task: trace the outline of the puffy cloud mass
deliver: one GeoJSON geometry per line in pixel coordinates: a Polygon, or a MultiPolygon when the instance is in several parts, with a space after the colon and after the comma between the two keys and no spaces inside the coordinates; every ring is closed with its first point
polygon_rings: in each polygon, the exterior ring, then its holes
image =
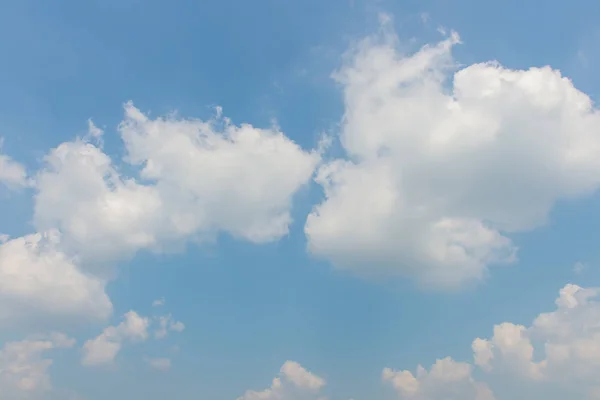
{"type": "Polygon", "coordinates": [[[396,37],[384,28],[384,34],[362,41],[335,76],[343,88],[345,108],[340,140],[348,158],[330,161],[319,168],[316,180],[324,188],[325,198],[308,217],[305,227],[309,250],[314,254],[332,261],[336,266],[363,274],[397,274],[414,277],[421,283],[441,287],[455,287],[484,277],[488,265],[513,262],[517,248],[506,234],[529,230],[544,224],[555,201],[589,194],[600,186],[600,114],[588,96],[575,88],[572,82],[550,67],[510,70],[493,61],[458,68],[450,51],[460,40],[456,33],[437,44],[426,46],[412,55],[400,52],[396,37]]]}
{"type": "Polygon", "coordinates": [[[64,143],[47,154],[45,168],[37,175],[37,191],[34,222],[39,229],[58,228],[63,233],[68,249],[93,262],[130,256],[140,249],[165,250],[188,240],[213,240],[220,232],[257,243],[275,240],[287,234],[291,222],[290,209],[293,195],[309,181],[320,158],[318,152],[306,152],[277,129],[258,129],[246,124],[236,126],[218,113],[216,119],[208,121],[179,119],[174,116],[151,119],[130,104],[125,105],[125,118],[118,127],[127,151],[125,161],[140,168],[141,181],[122,175],[114,162],[100,147],[101,132],[92,125],[86,138],[64,143]]]}
{"type": "Polygon", "coordinates": [[[505,322],[494,326],[492,337],[485,339],[477,338],[472,342],[473,364],[457,362],[449,358],[438,360],[428,372],[420,365],[415,376],[409,371],[396,371],[386,368],[383,372],[383,379],[392,384],[402,399],[421,400],[494,400],[508,400],[518,394],[528,393],[529,398],[559,399],[564,398],[597,399],[600,392],[598,377],[600,373],[600,304],[597,299],[600,288],[583,288],[570,283],[560,290],[554,311],[539,314],[529,326],[505,322]],[[488,384],[474,380],[473,370],[477,366],[488,384]],[[499,390],[495,398],[490,388],[496,386],[499,390]]]}
{"type": "Polygon", "coordinates": [[[101,320],[106,318],[112,313],[112,305],[104,290],[105,285],[104,281],[86,274],[79,269],[75,259],[69,257],[60,250],[60,234],[55,230],[7,240],[0,243],[0,326],[38,318],[43,315],[47,317],[76,317],[88,320],[101,320]]]}
{"type": "Polygon", "coordinates": [[[278,376],[274,378],[270,387],[261,391],[254,391],[250,390],[236,400],[326,400],[320,390],[325,386],[326,382],[321,378],[308,371],[298,363],[293,361],[286,361],[281,368],[278,376]]]}

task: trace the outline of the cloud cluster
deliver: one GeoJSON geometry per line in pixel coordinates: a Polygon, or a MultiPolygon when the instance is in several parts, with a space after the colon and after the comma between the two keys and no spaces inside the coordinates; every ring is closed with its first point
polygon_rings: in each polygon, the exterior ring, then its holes
{"type": "MultiPolygon", "coordinates": [[[[585,288],[570,283],[560,290],[555,310],[541,313],[527,326],[506,322],[494,326],[491,338],[477,338],[472,342],[473,362],[460,362],[448,357],[437,360],[428,370],[419,364],[414,372],[384,368],[381,375],[383,383],[394,389],[397,397],[403,400],[509,400],[527,392],[528,398],[555,400],[566,398],[594,400],[600,398],[600,350],[600,288],[585,288]]],[[[326,382],[295,362],[287,361],[269,388],[261,391],[248,391],[237,400],[310,400],[325,399],[322,391],[326,382]]]]}
{"type": "MultiPolygon", "coordinates": [[[[123,321],[116,325],[107,327],[96,337],[85,342],[82,349],[83,351],[82,364],[87,366],[109,364],[113,363],[125,342],[139,342],[146,341],[150,336],[150,329],[155,321],[159,325],[153,334],[156,339],[163,339],[167,336],[169,331],[181,332],[185,329],[185,325],[179,321],[175,321],[170,314],[153,318],[153,319],[141,316],[135,311],[130,311],[123,315],[123,321]]],[[[155,359],[147,359],[147,361],[152,367],[164,370],[170,368],[170,360],[161,358],[155,359]],[[166,360],[168,361],[168,368],[166,365],[166,360]]]]}
{"type": "MultiPolygon", "coordinates": [[[[306,152],[275,128],[258,129],[246,124],[235,126],[218,112],[215,119],[208,121],[180,119],[174,116],[150,119],[129,103],[125,107],[125,118],[118,128],[127,149],[126,160],[132,167],[140,167],[140,178],[127,176],[102,149],[102,131],[90,122],[89,131],[85,137],[61,144],[45,155],[43,167],[35,174],[34,223],[37,233],[0,243],[0,296],[4,301],[0,313],[0,321],[15,314],[34,317],[36,312],[107,318],[113,308],[104,291],[105,283],[114,275],[111,267],[115,261],[129,258],[140,250],[164,251],[180,247],[190,241],[214,240],[221,233],[258,243],[276,240],[287,234],[291,222],[290,209],[293,195],[309,181],[320,156],[315,152],[306,152]]],[[[8,158],[1,156],[3,181],[15,183],[26,178],[24,169],[8,158]]]]}
{"type": "MultiPolygon", "coordinates": [[[[126,150],[121,161],[103,151],[103,131],[90,122],[86,136],[58,145],[44,157],[42,167],[31,177],[22,165],[0,153],[0,183],[9,187],[34,189],[33,233],[15,239],[0,235],[0,328],[43,317],[105,322],[112,314],[112,304],[104,288],[115,275],[114,265],[142,251],[163,252],[183,249],[188,243],[213,242],[222,234],[257,244],[279,240],[289,233],[293,196],[314,178],[325,194],[308,216],[304,226],[308,251],[340,268],[362,275],[400,275],[415,279],[419,284],[454,289],[485,277],[489,265],[514,263],[518,248],[509,235],[543,226],[556,201],[589,195],[600,187],[600,113],[591,100],[558,71],[549,67],[512,70],[491,62],[459,67],[451,51],[461,40],[455,33],[414,53],[402,53],[396,37],[385,23],[380,34],[358,43],[334,77],[343,89],[345,110],[339,139],[345,157],[325,160],[322,146],[307,152],[276,128],[260,129],[247,124],[235,125],[220,110],[208,121],[171,115],[153,118],[127,102],[118,131],[126,150]]],[[[540,314],[529,327],[506,322],[495,326],[491,337],[473,340],[473,363],[442,358],[428,369],[418,366],[416,373],[385,368],[381,377],[405,400],[494,400],[493,379],[514,379],[534,385],[556,385],[577,396],[600,398],[600,349],[600,304],[595,300],[599,289],[567,285],[561,291],[554,312],[540,314]]],[[[56,334],[41,338],[7,343],[0,352],[0,393],[42,393],[50,388],[44,351],[74,345],[69,338],[56,334]]],[[[125,343],[163,338],[170,332],[181,332],[185,326],[168,315],[151,319],[130,311],[119,324],[109,326],[83,345],[83,365],[111,364],[125,343]]],[[[237,400],[322,400],[325,381],[291,360],[286,362],[268,389],[247,392],[237,400]]],[[[146,358],[149,367],[165,371],[172,365],[167,358],[146,358]]],[[[152,305],[163,306],[163,298],[152,305]]]]}
{"type": "Polygon", "coordinates": [[[570,283],[560,290],[554,311],[539,314],[529,326],[505,322],[494,326],[492,336],[486,339],[476,338],[472,343],[473,363],[456,362],[450,358],[438,360],[428,372],[420,365],[415,376],[409,371],[396,371],[386,368],[382,373],[383,380],[392,384],[402,399],[419,400],[494,400],[509,400],[508,396],[494,397],[490,388],[494,382],[502,381],[504,386],[511,386],[513,393],[520,393],[528,384],[531,398],[558,399],[565,394],[578,399],[596,399],[600,391],[598,379],[600,372],[600,303],[597,298],[600,293],[599,288],[584,288],[570,283]],[[473,367],[478,367],[490,385],[476,381],[473,376],[473,367]],[[545,391],[552,387],[559,393],[553,397],[545,391]]]}
{"type": "Polygon", "coordinates": [[[347,157],[326,163],[319,168],[316,180],[324,189],[325,198],[308,217],[305,228],[309,251],[341,268],[369,275],[394,274],[413,277],[423,284],[440,287],[455,287],[483,278],[489,265],[514,262],[517,248],[506,234],[530,230],[544,224],[556,201],[590,194],[600,187],[600,114],[588,96],[574,87],[572,82],[550,67],[511,70],[494,61],[460,67],[452,56],[452,48],[460,41],[456,33],[435,45],[427,45],[414,54],[401,52],[395,35],[384,25],[382,34],[364,40],[348,56],[343,66],[334,76],[343,88],[345,108],[340,140],[347,157]]]}

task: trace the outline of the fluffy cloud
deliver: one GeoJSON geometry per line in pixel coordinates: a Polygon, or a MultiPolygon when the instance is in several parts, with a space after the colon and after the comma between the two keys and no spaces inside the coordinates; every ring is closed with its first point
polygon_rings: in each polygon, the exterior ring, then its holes
{"type": "Polygon", "coordinates": [[[383,380],[392,384],[402,399],[421,400],[494,400],[494,397],[489,387],[485,383],[476,382],[472,376],[472,368],[471,364],[457,362],[448,357],[437,361],[428,371],[420,365],[417,369],[416,377],[409,371],[396,371],[389,368],[384,369],[382,375],[383,380]]]}
{"type": "Polygon", "coordinates": [[[308,371],[298,363],[293,361],[287,361],[281,368],[278,377],[274,378],[270,387],[262,391],[248,391],[242,396],[236,400],[325,400],[325,397],[320,393],[326,382],[321,378],[308,371]]]}
{"type": "Polygon", "coordinates": [[[564,387],[573,393],[580,395],[596,393],[600,387],[598,380],[600,373],[600,304],[596,299],[600,292],[599,288],[585,288],[570,284],[562,288],[556,302],[557,307],[555,311],[540,314],[529,327],[506,323],[495,326],[493,336],[489,339],[476,339],[473,343],[476,364],[490,372],[497,372],[506,375],[515,375],[541,384],[554,383],[564,387]],[[540,355],[538,360],[535,356],[536,350],[540,355]]]}
{"type": "Polygon", "coordinates": [[[55,333],[45,337],[31,338],[23,341],[7,342],[0,351],[0,391],[2,398],[13,399],[39,399],[43,394],[51,390],[51,383],[47,371],[53,360],[43,357],[44,353],[56,348],[68,348],[73,346],[75,341],[62,334],[55,333]]]}
{"type": "Polygon", "coordinates": [[[292,196],[309,181],[320,158],[318,152],[306,152],[276,129],[258,129],[246,124],[237,127],[218,113],[216,119],[208,121],[179,119],[173,116],[151,119],[130,104],[125,105],[125,118],[118,127],[127,150],[126,161],[141,168],[141,181],[125,177],[98,143],[102,133],[92,125],[86,138],[64,143],[51,151],[45,159],[45,167],[38,175],[34,222],[39,229],[57,228],[62,232],[69,250],[77,253],[86,260],[108,260],[130,256],[140,249],[165,250],[188,240],[212,240],[221,232],[256,243],[276,240],[287,234],[291,220],[290,211],[292,196]]]}
{"type": "MultiPolygon", "coordinates": [[[[17,188],[29,186],[26,170],[22,165],[16,162],[6,155],[0,153],[0,182],[10,188],[17,188]]],[[[0,151],[2,147],[3,141],[0,137],[0,151]]]]}
{"type": "MultiPolygon", "coordinates": [[[[383,379],[391,383],[403,399],[427,400],[460,399],[489,400],[494,398],[490,389],[484,383],[475,381],[472,374],[474,366],[478,366],[490,384],[502,380],[504,388],[510,387],[513,394],[523,392],[527,386],[530,398],[560,399],[565,397],[581,399],[597,399],[600,392],[600,349],[600,304],[597,300],[600,288],[583,288],[569,283],[561,290],[554,311],[542,313],[528,327],[508,322],[501,323],[494,327],[492,336],[488,339],[476,338],[472,344],[474,364],[456,362],[449,358],[438,360],[429,372],[419,365],[416,376],[408,371],[394,371],[388,368],[383,370],[383,379]],[[547,394],[548,387],[554,390],[556,395],[547,394]]],[[[498,400],[510,399],[512,395],[495,395],[498,400]]]]}
{"type": "Polygon", "coordinates": [[[516,247],[505,234],[533,229],[545,223],[549,212],[557,200],[590,194],[600,186],[600,115],[588,96],[575,88],[571,81],[550,67],[510,70],[493,61],[457,68],[450,51],[460,41],[457,34],[412,54],[401,53],[395,36],[385,27],[381,35],[361,42],[335,77],[344,89],[345,112],[340,139],[348,160],[335,160],[321,166],[315,179],[324,188],[325,198],[308,217],[305,227],[309,250],[314,254],[330,260],[338,267],[364,274],[397,274],[410,276],[425,284],[443,287],[455,287],[483,278],[489,264],[509,263],[515,259],[516,247]]]}
{"type": "Polygon", "coordinates": [[[87,341],[83,347],[83,353],[82,364],[87,366],[112,363],[120,350],[124,341],[145,341],[148,337],[148,328],[151,322],[148,318],[139,316],[135,311],[130,311],[124,315],[124,321],[117,325],[105,328],[103,332],[95,338],[87,341]]]}
{"type": "Polygon", "coordinates": [[[38,318],[42,315],[56,317],[76,317],[91,320],[103,320],[112,313],[112,305],[104,290],[105,283],[101,280],[83,273],[78,267],[75,260],[65,255],[60,249],[60,236],[55,230],[7,240],[0,244],[0,324],[38,318]]]}

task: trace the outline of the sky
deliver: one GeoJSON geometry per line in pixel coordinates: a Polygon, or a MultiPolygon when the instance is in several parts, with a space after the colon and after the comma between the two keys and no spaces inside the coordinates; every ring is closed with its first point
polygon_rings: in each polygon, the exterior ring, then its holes
{"type": "Polygon", "coordinates": [[[600,82],[599,77],[600,4],[591,0],[531,2],[344,0],[316,1],[60,0],[52,2],[4,0],[0,4],[0,400],[200,399],[217,400],[424,400],[600,399],[600,194],[600,82]]]}

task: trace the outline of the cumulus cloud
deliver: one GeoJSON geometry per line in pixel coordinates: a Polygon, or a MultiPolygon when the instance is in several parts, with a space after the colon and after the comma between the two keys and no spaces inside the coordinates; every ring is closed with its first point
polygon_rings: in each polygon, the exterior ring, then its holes
{"type": "Polygon", "coordinates": [[[82,364],[88,366],[112,363],[120,350],[124,341],[145,341],[148,337],[148,328],[150,324],[150,320],[146,317],[142,317],[134,311],[130,311],[123,316],[124,321],[117,325],[105,328],[103,332],[95,338],[87,341],[83,347],[83,353],[82,364]]]}
{"type": "Polygon", "coordinates": [[[600,288],[583,288],[571,283],[561,289],[556,302],[556,310],[540,314],[529,327],[506,323],[495,326],[493,336],[489,339],[476,339],[473,344],[475,363],[490,372],[497,372],[510,375],[516,375],[543,384],[548,382],[558,384],[578,395],[590,394],[600,388],[597,378],[600,374],[600,303],[596,300],[600,292],[600,288]],[[536,360],[536,349],[540,354],[536,360]]]}
{"type": "Polygon", "coordinates": [[[57,228],[62,232],[67,246],[86,260],[110,260],[131,256],[139,249],[165,250],[189,240],[212,240],[220,233],[258,243],[276,240],[287,234],[291,222],[290,209],[293,195],[309,181],[320,158],[318,151],[306,152],[276,128],[259,129],[247,124],[236,126],[218,114],[216,118],[208,121],[184,119],[173,116],[151,119],[129,103],[125,107],[125,118],[118,127],[126,149],[125,161],[140,168],[141,181],[124,176],[111,158],[104,153],[97,139],[102,134],[92,125],[86,138],[64,143],[51,151],[45,158],[45,167],[38,173],[34,220],[38,229],[57,228]]]}
{"type": "Polygon", "coordinates": [[[396,371],[386,367],[383,371],[382,379],[394,387],[402,399],[423,400],[495,400],[492,391],[485,383],[476,382],[472,375],[472,365],[455,361],[448,357],[436,361],[429,371],[419,365],[415,376],[409,371],[396,371]]]}
{"type": "Polygon", "coordinates": [[[254,391],[250,390],[236,400],[326,400],[320,390],[327,384],[324,379],[308,371],[298,363],[293,361],[286,361],[281,368],[278,376],[274,378],[270,387],[261,391],[254,391]]]}
{"type": "Polygon", "coordinates": [[[61,333],[53,333],[45,336],[35,337],[22,341],[6,342],[0,352],[0,391],[2,398],[13,399],[38,399],[45,393],[49,392],[52,388],[48,370],[52,363],[51,359],[43,357],[45,353],[53,349],[73,347],[75,341],[61,333]]]}
{"type": "Polygon", "coordinates": [[[438,44],[425,46],[415,53],[400,52],[396,36],[385,26],[381,35],[364,40],[349,54],[345,63],[334,76],[343,88],[345,109],[340,140],[347,157],[326,163],[319,168],[316,180],[324,189],[325,199],[308,216],[305,227],[310,252],[331,261],[335,266],[362,274],[397,274],[416,278],[421,283],[441,287],[455,287],[483,278],[489,265],[513,262],[517,249],[506,234],[534,229],[547,221],[549,211],[558,200],[588,195],[600,187],[600,114],[588,96],[574,87],[572,82],[550,67],[511,70],[494,61],[459,67],[452,55],[452,48],[461,41],[455,32],[438,44]]]}
{"type": "MultiPolygon", "coordinates": [[[[29,183],[26,171],[23,165],[15,161],[10,157],[4,154],[0,153],[0,183],[12,189],[20,188],[28,186],[29,183]]],[[[3,141],[0,137],[0,151],[2,148],[3,141]]]]}
{"type": "Polygon", "coordinates": [[[60,249],[60,235],[55,230],[6,240],[0,244],[0,324],[22,322],[26,319],[33,320],[43,315],[47,317],[76,317],[91,320],[103,320],[112,313],[112,305],[104,290],[105,282],[82,272],[74,259],[67,256],[60,249]]]}
{"type": "Polygon", "coordinates": [[[512,389],[512,395],[496,396],[498,400],[508,400],[516,393],[522,393],[527,386],[529,398],[559,399],[563,398],[596,399],[600,391],[598,379],[600,375],[600,304],[597,299],[600,292],[600,288],[584,288],[569,283],[559,291],[555,311],[540,313],[529,326],[506,322],[496,325],[490,338],[477,338],[472,342],[473,364],[457,362],[449,358],[438,360],[429,372],[419,365],[416,376],[408,371],[396,371],[386,368],[383,372],[383,379],[391,383],[401,398],[418,400],[465,399],[485,400],[494,398],[490,388],[502,378],[503,389],[512,389]],[[488,384],[476,381],[472,374],[474,366],[479,368],[488,384]],[[556,394],[548,394],[549,387],[556,394]]]}

